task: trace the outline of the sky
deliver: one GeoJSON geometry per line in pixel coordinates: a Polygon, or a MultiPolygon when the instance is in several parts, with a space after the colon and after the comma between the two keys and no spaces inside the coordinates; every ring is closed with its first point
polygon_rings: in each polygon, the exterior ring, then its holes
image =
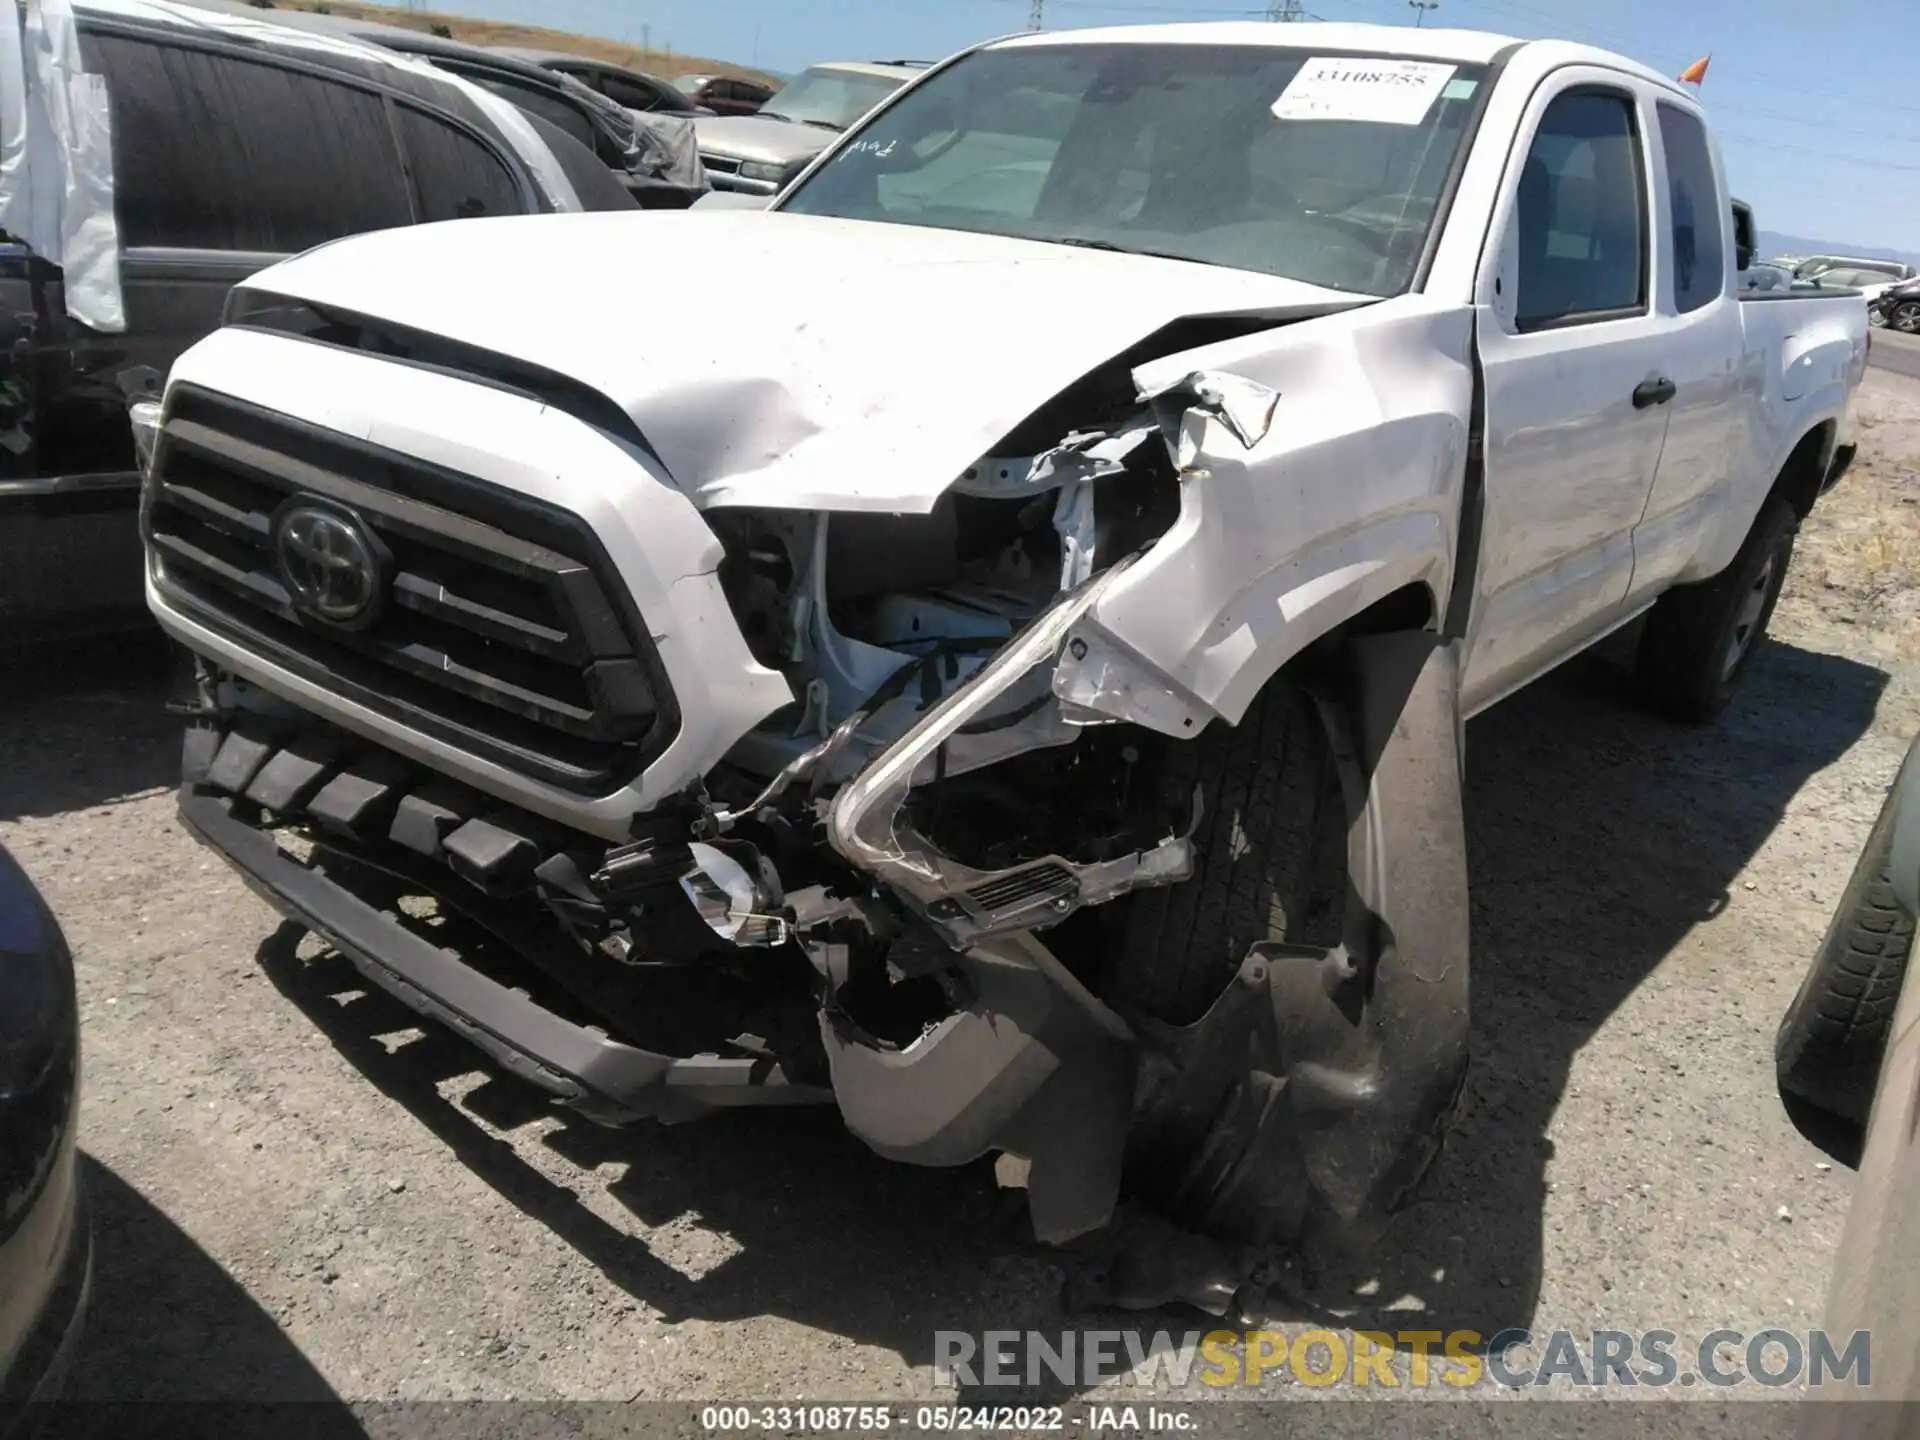
{"type": "MultiPolygon", "coordinates": [[[[1718,126],[1734,193],[1754,205],[1762,229],[1863,246],[1920,251],[1920,87],[1912,84],[1916,0],[1498,0],[1440,0],[1425,23],[1588,42],[1624,53],[1670,75],[1707,53],[1713,58],[1701,95],[1718,126]]],[[[974,42],[1027,27],[1030,0],[415,0],[415,6],[538,24],[790,72],[825,59],[936,59],[974,42]]],[[[1045,28],[1262,17],[1266,0],[1044,0],[1045,28]]],[[[1406,0],[1303,0],[1315,18],[1408,25],[1416,14],[1406,0]]]]}

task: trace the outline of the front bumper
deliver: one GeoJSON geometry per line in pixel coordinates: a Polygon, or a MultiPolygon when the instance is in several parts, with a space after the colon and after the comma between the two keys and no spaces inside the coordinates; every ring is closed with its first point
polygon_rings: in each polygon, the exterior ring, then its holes
{"type": "Polygon", "coordinates": [[[368,979],[418,1013],[448,1026],[515,1075],[595,1119],[618,1124],[646,1117],[676,1123],[722,1107],[820,1102],[832,1097],[817,1087],[794,1084],[767,1059],[706,1055],[675,1057],[628,1045],[562,1016],[483,973],[449,950],[431,944],[330,877],[322,864],[305,865],[279,849],[270,833],[235,817],[232,800],[189,783],[180,790],[179,815],[190,832],[234,866],[244,881],[275,909],[327,940],[368,979]]]}

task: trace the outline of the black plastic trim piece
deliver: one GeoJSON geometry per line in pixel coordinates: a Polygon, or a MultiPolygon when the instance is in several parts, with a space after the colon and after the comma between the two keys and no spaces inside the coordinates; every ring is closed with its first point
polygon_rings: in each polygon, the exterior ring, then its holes
{"type": "Polygon", "coordinates": [[[309,868],[281,852],[270,834],[234,818],[224,800],[187,786],[179,794],[179,816],[192,835],[231,862],[246,883],[282,914],[322,936],[371,981],[415,1011],[449,1026],[508,1070],[596,1119],[619,1124],[646,1117],[674,1123],[717,1109],[743,1106],[831,1102],[831,1091],[792,1083],[763,1057],[669,1056],[620,1043],[575,1024],[482,974],[370,906],[318,868],[309,868]]]}

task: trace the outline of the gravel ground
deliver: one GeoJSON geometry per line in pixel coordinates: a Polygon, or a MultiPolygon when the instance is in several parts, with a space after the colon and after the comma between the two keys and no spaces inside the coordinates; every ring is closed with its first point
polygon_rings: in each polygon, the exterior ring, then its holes
{"type": "MultiPolygon", "coordinates": [[[[59,661],[12,680],[0,702],[0,832],[60,914],[79,959],[88,1071],[83,1134],[100,1233],[96,1309],[79,1389],[83,1398],[876,1398],[930,1394],[933,1332],[1087,1324],[1061,1313],[1056,1259],[1026,1243],[984,1165],[942,1174],[887,1165],[841,1134],[831,1114],[743,1115],[690,1127],[609,1132],[568,1119],[381,995],[366,993],[349,966],[289,929],[174,823],[175,722],[161,711],[163,665],[151,649],[59,661]]],[[[1809,523],[1771,643],[1734,708],[1716,726],[1689,732],[1646,717],[1625,701],[1617,653],[1587,656],[1469,727],[1475,986],[1474,1067],[1459,1136],[1387,1246],[1377,1288],[1350,1320],[1393,1328],[1802,1328],[1816,1321],[1851,1182],[1788,1123],[1771,1083],[1771,1036],[1920,714],[1913,547],[1920,520],[1920,382],[1875,371],[1866,385],[1864,462],[1809,523]]]]}

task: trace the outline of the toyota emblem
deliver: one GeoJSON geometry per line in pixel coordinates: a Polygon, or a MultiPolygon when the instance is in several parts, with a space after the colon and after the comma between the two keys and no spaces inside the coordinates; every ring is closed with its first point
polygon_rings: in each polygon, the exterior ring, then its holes
{"type": "Polygon", "coordinates": [[[380,597],[381,561],[374,542],[351,516],[314,505],[293,505],[282,512],[275,523],[274,542],[281,577],[299,609],[334,624],[348,625],[369,615],[380,597]]]}

